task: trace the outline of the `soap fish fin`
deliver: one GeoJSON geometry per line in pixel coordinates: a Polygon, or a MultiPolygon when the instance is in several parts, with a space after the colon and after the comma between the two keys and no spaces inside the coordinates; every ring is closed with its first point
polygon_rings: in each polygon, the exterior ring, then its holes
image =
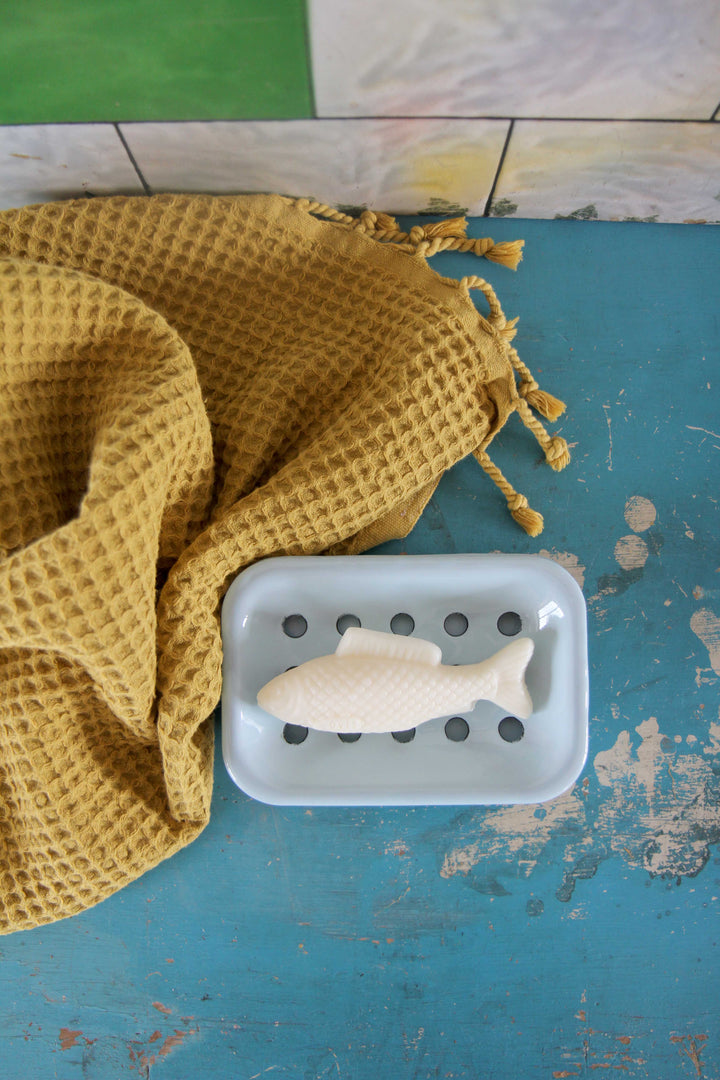
{"type": "Polygon", "coordinates": [[[339,657],[356,656],[365,656],[397,660],[402,660],[434,666],[440,666],[442,658],[442,652],[439,646],[429,641],[355,627],[351,627],[346,630],[334,654],[339,657]]]}
{"type": "Polygon", "coordinates": [[[534,641],[529,638],[522,638],[511,643],[482,664],[475,666],[477,673],[481,675],[481,669],[495,670],[497,674],[497,688],[490,698],[494,703],[520,719],[528,719],[533,712],[533,705],[525,683],[525,672],[534,650],[534,641]]]}

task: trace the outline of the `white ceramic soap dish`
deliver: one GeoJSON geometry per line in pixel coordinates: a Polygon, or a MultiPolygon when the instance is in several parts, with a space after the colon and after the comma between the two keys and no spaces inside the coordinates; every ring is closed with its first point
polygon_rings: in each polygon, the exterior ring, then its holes
{"type": "Polygon", "coordinates": [[[574,579],[560,565],[538,556],[512,555],[283,557],[265,560],[242,572],[227,591],[222,610],[223,661],[222,736],[224,762],[233,780],[244,792],[266,803],[290,805],[391,805],[539,803],[559,795],[577,779],[586,760],[588,731],[588,675],[585,601],[574,579]],[[257,706],[257,692],[273,677],[312,658],[333,653],[345,628],[360,625],[368,629],[412,635],[440,645],[444,664],[469,664],[488,658],[517,634],[533,638],[535,650],[526,675],[534,712],[523,722],[484,700],[462,716],[436,718],[408,732],[340,736],[299,725],[286,725],[257,706]]]}

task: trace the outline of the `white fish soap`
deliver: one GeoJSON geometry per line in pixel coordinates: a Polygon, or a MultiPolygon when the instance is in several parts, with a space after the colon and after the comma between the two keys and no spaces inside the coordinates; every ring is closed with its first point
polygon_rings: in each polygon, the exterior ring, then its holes
{"type": "Polygon", "coordinates": [[[345,631],[335,653],[310,660],[270,680],[258,693],[257,702],[266,711],[284,722],[336,733],[385,733],[410,729],[437,717],[470,711],[478,700],[487,700],[525,720],[534,709],[525,682],[525,673],[534,649],[532,638],[520,638],[481,662],[462,665],[442,665],[442,650],[430,641],[353,627],[345,631]]]}

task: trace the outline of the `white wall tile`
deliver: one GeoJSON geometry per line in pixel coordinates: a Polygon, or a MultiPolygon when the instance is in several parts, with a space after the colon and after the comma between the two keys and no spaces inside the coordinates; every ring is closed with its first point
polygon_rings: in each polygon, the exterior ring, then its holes
{"type": "Polygon", "coordinates": [[[216,193],[271,192],[315,198],[331,205],[363,205],[393,213],[462,208],[472,214],[482,214],[495,176],[508,127],[506,121],[486,121],[416,119],[408,120],[312,120],[292,121],[124,124],[121,129],[152,191],[192,191],[216,193]]]}
{"type": "Polygon", "coordinates": [[[114,127],[109,124],[64,124],[56,125],[0,126],[0,209],[4,209],[60,199],[80,197],[86,192],[94,194],[143,194],[143,188],[114,127]]]}
{"type": "Polygon", "coordinates": [[[605,118],[666,118],[709,119],[720,100],[718,57],[720,53],[720,4],[715,0],[608,0],[598,3],[579,0],[379,0],[309,0],[315,95],[320,116],[430,115],[605,118]]]}
{"type": "Polygon", "coordinates": [[[720,221],[720,128],[717,124],[671,123],[520,121],[515,125],[493,200],[493,214],[535,218],[574,216],[607,220],[648,219],[661,222],[720,221]]]}

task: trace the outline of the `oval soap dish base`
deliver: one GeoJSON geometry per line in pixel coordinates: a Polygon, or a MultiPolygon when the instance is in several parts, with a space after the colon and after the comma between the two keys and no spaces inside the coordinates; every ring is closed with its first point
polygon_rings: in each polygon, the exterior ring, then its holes
{"type": "Polygon", "coordinates": [[[222,608],[223,667],[222,744],[225,765],[234,782],[251,797],[275,805],[488,805],[542,802],[557,796],[574,784],[586,761],[588,737],[588,677],[586,609],[582,592],[570,574],[552,560],[530,555],[362,556],[271,557],[240,573],[228,590],[222,608]],[[460,716],[439,717],[407,732],[339,736],[300,725],[286,725],[257,706],[257,693],[273,676],[313,658],[334,652],[345,628],[357,626],[431,640],[441,647],[444,664],[470,664],[489,657],[518,634],[532,638],[536,647],[526,676],[535,711],[523,721],[484,701],[460,716]]]}

